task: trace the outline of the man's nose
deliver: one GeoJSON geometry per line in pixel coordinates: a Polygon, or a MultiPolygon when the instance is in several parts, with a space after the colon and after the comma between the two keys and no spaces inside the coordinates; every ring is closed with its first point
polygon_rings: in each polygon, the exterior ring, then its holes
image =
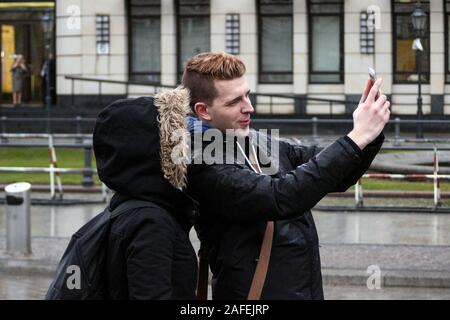
{"type": "Polygon", "coordinates": [[[242,113],[253,113],[254,111],[254,109],[250,100],[251,99],[246,99],[245,102],[245,106],[243,108],[242,113]]]}

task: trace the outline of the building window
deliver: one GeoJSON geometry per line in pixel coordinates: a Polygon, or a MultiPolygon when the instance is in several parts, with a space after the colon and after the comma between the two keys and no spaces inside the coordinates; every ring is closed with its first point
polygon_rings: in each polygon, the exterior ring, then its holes
{"type": "Polygon", "coordinates": [[[338,0],[332,1],[328,0],[308,0],[309,34],[309,83],[344,83],[344,47],[343,43],[344,29],[344,0],[338,0]]]}
{"type": "Polygon", "coordinates": [[[259,42],[259,83],[293,83],[293,9],[292,0],[258,0],[258,14],[259,42]]]}
{"type": "MultiPolygon", "coordinates": [[[[415,38],[410,14],[414,11],[417,1],[412,1],[397,0],[392,2],[393,6],[393,39],[394,61],[393,65],[394,69],[394,83],[409,83],[418,81],[418,52],[411,47],[415,38]]],[[[422,8],[427,13],[428,17],[427,22],[428,26],[424,37],[420,39],[424,50],[421,54],[421,80],[424,82],[429,82],[430,59],[429,44],[429,1],[421,1],[422,8]]]]}
{"type": "Polygon", "coordinates": [[[226,52],[232,54],[236,55],[240,53],[240,18],[239,14],[227,14],[226,17],[226,52]]]}
{"type": "Polygon", "coordinates": [[[446,0],[444,4],[445,8],[445,45],[445,52],[446,78],[446,83],[450,83],[450,0],[446,0]]]}
{"type": "Polygon", "coordinates": [[[210,0],[176,0],[177,20],[177,33],[178,55],[177,59],[178,69],[178,76],[180,81],[186,61],[193,56],[202,52],[210,52],[210,0]]]}
{"type": "Polygon", "coordinates": [[[161,76],[161,5],[160,0],[128,0],[129,46],[129,80],[154,83],[160,84],[161,76]]]}
{"type": "Polygon", "coordinates": [[[375,54],[375,13],[371,12],[363,11],[360,14],[360,53],[365,54],[375,54]]]}
{"type": "Polygon", "coordinates": [[[110,16],[108,15],[96,15],[96,41],[97,55],[108,55],[110,51],[110,16]]]}

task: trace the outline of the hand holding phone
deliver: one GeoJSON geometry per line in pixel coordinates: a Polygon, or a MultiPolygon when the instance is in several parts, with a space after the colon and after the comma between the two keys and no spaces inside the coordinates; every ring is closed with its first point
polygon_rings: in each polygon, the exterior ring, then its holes
{"type": "Polygon", "coordinates": [[[366,83],[365,87],[358,106],[353,113],[353,129],[347,136],[355,142],[362,151],[366,146],[377,138],[383,130],[390,117],[390,103],[387,99],[386,95],[380,94],[380,88],[382,84],[382,79],[377,79],[375,71],[373,68],[369,68],[370,79],[366,83]]]}
{"type": "MultiPolygon", "coordinates": [[[[371,80],[372,86],[373,86],[377,79],[376,72],[373,68],[369,67],[368,66],[368,70],[369,76],[371,80]]],[[[376,96],[375,99],[376,101],[380,95],[380,91],[378,91],[376,96]]]]}

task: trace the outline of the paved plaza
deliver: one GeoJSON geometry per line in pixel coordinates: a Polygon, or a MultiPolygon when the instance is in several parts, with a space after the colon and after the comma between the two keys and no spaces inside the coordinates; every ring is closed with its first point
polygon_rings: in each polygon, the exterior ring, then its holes
{"type": "MultiPolygon", "coordinates": [[[[343,213],[314,211],[321,244],[321,255],[325,294],[327,299],[450,299],[450,215],[441,214],[391,213],[343,213]],[[369,277],[379,271],[379,288],[368,285],[369,277]]],[[[6,228],[5,206],[0,206],[0,299],[43,299],[57,264],[73,232],[104,208],[104,204],[87,205],[53,206],[32,206],[31,216],[32,226],[32,255],[26,257],[19,255],[12,255],[5,252],[6,228]]],[[[200,246],[194,231],[190,236],[196,250],[200,246]]],[[[327,199],[323,202],[339,201],[327,199]]]]}

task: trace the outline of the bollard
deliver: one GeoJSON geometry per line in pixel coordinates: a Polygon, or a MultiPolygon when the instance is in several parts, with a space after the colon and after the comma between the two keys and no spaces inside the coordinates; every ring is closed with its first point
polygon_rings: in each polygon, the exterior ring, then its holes
{"type": "Polygon", "coordinates": [[[31,254],[31,239],[30,232],[31,234],[30,219],[30,198],[31,184],[24,182],[7,185],[5,188],[6,197],[7,235],[7,251],[10,253],[14,253],[31,254]]]}

